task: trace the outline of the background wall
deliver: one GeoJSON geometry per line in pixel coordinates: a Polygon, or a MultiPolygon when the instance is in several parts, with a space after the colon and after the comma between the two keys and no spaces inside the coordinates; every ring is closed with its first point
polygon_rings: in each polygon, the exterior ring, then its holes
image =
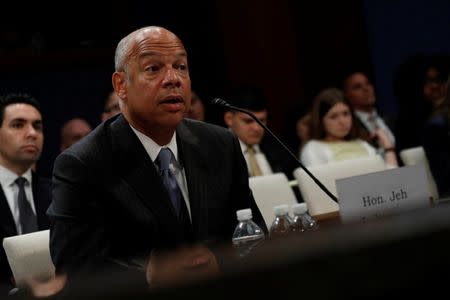
{"type": "Polygon", "coordinates": [[[386,113],[396,114],[397,108],[392,85],[395,72],[398,66],[414,55],[419,54],[450,54],[450,2],[445,0],[437,0],[429,1],[421,0],[409,1],[405,0],[387,1],[376,1],[364,0],[364,7],[365,22],[368,29],[368,44],[371,54],[370,58],[374,68],[374,77],[379,103],[386,113]]]}
{"type": "MultiPolygon", "coordinates": [[[[184,42],[189,54],[191,75],[194,89],[207,103],[215,97],[225,95],[229,89],[244,83],[251,83],[263,88],[269,100],[270,117],[269,125],[278,135],[286,136],[286,117],[298,104],[308,104],[321,88],[340,83],[342,72],[355,64],[372,72],[382,107],[395,113],[395,100],[390,89],[392,69],[409,55],[417,51],[449,51],[450,4],[445,0],[379,1],[316,1],[307,4],[291,0],[244,1],[228,0],[206,1],[115,1],[101,8],[93,8],[91,2],[81,0],[53,6],[44,3],[10,4],[4,8],[0,25],[0,94],[21,91],[29,92],[42,102],[45,122],[45,149],[38,169],[45,175],[50,175],[54,158],[59,152],[59,131],[63,122],[75,116],[85,117],[93,126],[98,125],[103,99],[111,86],[114,49],[120,38],[133,30],[146,25],[161,25],[176,32],[184,42]]],[[[218,108],[207,107],[212,122],[221,123],[221,112],[218,108]]]]}

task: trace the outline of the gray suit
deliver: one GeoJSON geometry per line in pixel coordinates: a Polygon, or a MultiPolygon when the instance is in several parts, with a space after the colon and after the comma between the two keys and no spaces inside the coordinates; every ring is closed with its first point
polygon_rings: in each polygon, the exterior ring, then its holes
{"type": "MultiPolygon", "coordinates": [[[[53,177],[53,203],[47,211],[52,220],[50,249],[57,271],[71,273],[81,270],[84,265],[89,269],[105,268],[110,261],[119,261],[130,265],[134,259],[148,256],[153,248],[174,247],[185,241],[182,224],[177,219],[169,198],[155,167],[142,145],[123,116],[120,115],[100,125],[82,140],[58,156],[55,162],[53,177]]],[[[177,141],[180,159],[186,174],[192,218],[191,242],[223,240],[229,243],[236,223],[236,210],[250,207],[253,211],[255,222],[265,224],[249,189],[246,165],[237,140],[229,131],[221,127],[191,120],[185,120],[177,127],[177,141]]]]}

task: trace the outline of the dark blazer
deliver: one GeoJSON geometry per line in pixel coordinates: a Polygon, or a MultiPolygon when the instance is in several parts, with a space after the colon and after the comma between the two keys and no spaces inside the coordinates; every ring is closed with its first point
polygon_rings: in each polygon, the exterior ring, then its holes
{"type": "Polygon", "coordinates": [[[281,145],[272,137],[266,133],[263,138],[260,144],[260,149],[265,155],[269,164],[270,164],[273,173],[277,173],[281,172],[285,174],[290,180],[294,179],[293,172],[299,165],[297,161],[293,159],[281,145]]]}
{"type": "MultiPolygon", "coordinates": [[[[48,179],[40,177],[33,173],[32,178],[32,189],[34,202],[36,211],[39,230],[44,230],[49,228],[49,223],[46,212],[51,202],[51,181],[48,179]]],[[[18,235],[13,217],[2,188],[0,190],[0,240],[3,241],[3,238],[11,236],[18,235]]],[[[12,274],[2,245],[1,244],[0,259],[0,263],[1,281],[3,282],[10,281],[12,274]]]]}
{"type": "MultiPolygon", "coordinates": [[[[132,266],[134,260],[148,257],[152,249],[177,246],[182,238],[180,234],[183,230],[174,212],[167,192],[151,159],[123,116],[119,115],[100,125],[81,141],[59,155],[55,161],[53,175],[53,201],[47,213],[52,218],[50,249],[57,272],[75,273],[83,270],[104,269],[112,261],[132,266]]],[[[255,221],[263,226],[264,222],[249,188],[246,165],[237,140],[228,130],[218,126],[191,120],[185,120],[177,127],[177,141],[180,160],[185,170],[188,188],[194,241],[223,240],[230,243],[237,222],[236,209],[252,208],[255,221]]]]}
{"type": "MultiPolygon", "coordinates": [[[[269,164],[270,164],[273,173],[284,173],[289,180],[295,180],[293,173],[300,166],[298,162],[288,154],[286,150],[272,137],[266,133],[263,138],[260,145],[260,149],[265,155],[269,164]]],[[[294,192],[296,198],[298,202],[304,202],[300,191],[298,185],[297,185],[292,188],[294,192]]]]}

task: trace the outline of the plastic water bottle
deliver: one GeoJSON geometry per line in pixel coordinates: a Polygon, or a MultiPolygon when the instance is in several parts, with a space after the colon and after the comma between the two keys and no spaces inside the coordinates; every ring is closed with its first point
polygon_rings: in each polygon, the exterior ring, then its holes
{"type": "Polygon", "coordinates": [[[275,218],[271,226],[269,233],[269,237],[272,238],[284,237],[288,235],[291,231],[291,225],[292,221],[288,213],[289,213],[289,209],[288,205],[278,205],[273,208],[274,210],[275,218]]]}
{"type": "Polygon", "coordinates": [[[292,224],[292,232],[298,233],[301,232],[313,230],[317,230],[318,229],[318,225],[316,221],[308,214],[307,209],[307,204],[305,203],[297,203],[292,206],[292,208],[294,216],[292,224]]]}
{"type": "Polygon", "coordinates": [[[241,257],[247,256],[255,246],[261,242],[265,237],[263,230],[252,220],[252,213],[251,209],[245,209],[236,211],[237,218],[239,222],[234,231],[232,238],[232,242],[234,247],[238,250],[240,258],[241,257]]]}

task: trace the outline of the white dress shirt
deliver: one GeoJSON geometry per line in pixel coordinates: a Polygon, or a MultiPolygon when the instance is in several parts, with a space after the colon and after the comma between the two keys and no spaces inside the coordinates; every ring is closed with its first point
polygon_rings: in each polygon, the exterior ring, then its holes
{"type": "MultiPolygon", "coordinates": [[[[14,181],[20,176],[5,167],[0,165],[0,183],[12,214],[16,227],[17,233],[22,235],[22,230],[19,217],[19,209],[17,197],[18,197],[19,187],[14,181]]],[[[32,177],[31,168],[21,175],[21,177],[24,177],[27,181],[24,186],[25,191],[28,203],[29,202],[33,212],[36,216],[36,211],[33,197],[32,188],[32,177]]]]}
{"type": "MultiPolygon", "coordinates": [[[[252,146],[255,151],[255,158],[260,168],[261,172],[265,175],[273,174],[272,168],[271,167],[265,155],[261,150],[259,146],[259,145],[254,144],[256,145],[252,145],[252,146]]],[[[246,161],[248,170],[250,171],[251,167],[249,161],[247,151],[248,146],[243,142],[239,139],[239,141],[241,148],[243,154],[246,161]]]]}
{"type": "Polygon", "coordinates": [[[185,171],[178,158],[178,153],[176,139],[176,131],[168,145],[160,146],[153,140],[130,125],[133,130],[144,147],[149,156],[158,170],[158,164],[154,161],[156,160],[161,149],[166,147],[170,149],[173,155],[169,166],[171,171],[174,175],[184,198],[189,215],[192,220],[189,202],[187,183],[186,178],[185,171]]]}
{"type": "MultiPolygon", "coordinates": [[[[302,164],[307,167],[327,164],[336,161],[335,153],[333,152],[333,148],[329,146],[331,143],[318,140],[310,139],[305,145],[302,149],[300,157],[302,164]]],[[[343,142],[344,143],[355,143],[360,145],[361,149],[365,150],[363,153],[359,152],[356,158],[367,156],[372,156],[377,155],[376,149],[369,144],[365,141],[358,139],[353,141],[343,142]]]]}

